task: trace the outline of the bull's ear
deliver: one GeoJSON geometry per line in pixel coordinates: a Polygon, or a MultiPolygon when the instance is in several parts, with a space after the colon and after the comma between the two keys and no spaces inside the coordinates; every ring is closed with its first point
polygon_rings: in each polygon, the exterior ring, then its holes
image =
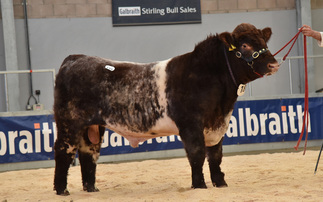
{"type": "Polygon", "coordinates": [[[264,37],[265,42],[267,43],[269,40],[272,34],[271,28],[267,27],[261,30],[261,31],[264,37]]]}
{"type": "Polygon", "coordinates": [[[220,34],[219,37],[220,40],[224,42],[223,43],[228,47],[232,47],[231,46],[234,42],[234,40],[232,34],[228,32],[224,32],[220,34]]]}

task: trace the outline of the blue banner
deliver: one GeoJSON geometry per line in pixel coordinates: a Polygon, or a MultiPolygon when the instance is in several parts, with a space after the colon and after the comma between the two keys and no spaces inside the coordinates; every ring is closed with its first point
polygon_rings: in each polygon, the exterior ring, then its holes
{"type": "MultiPolygon", "coordinates": [[[[239,101],[235,104],[235,108],[231,117],[229,127],[224,139],[224,145],[277,142],[290,141],[296,141],[302,129],[303,117],[303,106],[304,100],[301,98],[293,99],[277,99],[267,100],[239,101]]],[[[50,160],[54,158],[53,146],[56,139],[56,126],[52,114],[47,115],[25,116],[0,117],[0,163],[7,163],[33,161],[50,160]]],[[[132,148],[126,139],[111,130],[106,130],[103,143],[102,144],[101,155],[108,155],[155,151],[175,149],[183,148],[182,142],[178,136],[160,137],[148,140],[140,145],[136,148],[132,148]]],[[[322,127],[323,121],[322,117],[323,113],[323,97],[315,97],[309,99],[309,140],[323,139],[322,127]]]]}
{"type": "Polygon", "coordinates": [[[49,160],[53,159],[54,155],[53,149],[54,141],[56,138],[56,126],[52,115],[40,115],[36,116],[24,116],[4,117],[0,117],[0,163],[4,163],[21,162],[30,161],[49,160]]]}
{"type": "MultiPolygon", "coordinates": [[[[223,144],[226,145],[238,144],[255,143],[281,142],[286,141],[297,141],[302,130],[304,107],[304,98],[295,98],[293,99],[281,99],[265,100],[243,101],[238,101],[235,106],[230,122],[229,127],[225,136],[223,144]]],[[[323,121],[322,117],[323,113],[323,97],[309,98],[309,133],[308,140],[323,139],[322,128],[323,121]]]]}

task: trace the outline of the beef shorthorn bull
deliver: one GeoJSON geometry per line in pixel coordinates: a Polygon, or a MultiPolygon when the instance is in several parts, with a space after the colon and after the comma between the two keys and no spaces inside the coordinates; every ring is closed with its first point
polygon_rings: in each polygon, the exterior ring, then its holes
{"type": "Polygon", "coordinates": [[[267,43],[272,33],[270,28],[258,29],[252,25],[243,23],[236,27],[232,33],[226,32],[210,36],[205,40],[196,45],[193,51],[164,61],[143,64],[128,62],[123,62],[83,55],[70,55],[63,62],[56,78],[55,90],[54,113],[57,126],[57,139],[54,147],[56,164],[55,169],[54,188],[58,195],[68,195],[67,184],[67,176],[69,167],[78,151],[81,168],[83,187],[84,191],[93,192],[99,191],[95,185],[96,162],[98,158],[105,128],[113,130],[129,140],[132,147],[137,147],[139,143],[151,138],[175,134],[181,137],[191,168],[193,188],[206,188],[202,169],[206,156],[208,161],[213,185],[219,187],[227,186],[220,168],[222,157],[222,147],[223,137],[227,129],[233,109],[235,103],[245,84],[263,76],[275,73],[279,67],[277,62],[267,47],[267,43]]]}

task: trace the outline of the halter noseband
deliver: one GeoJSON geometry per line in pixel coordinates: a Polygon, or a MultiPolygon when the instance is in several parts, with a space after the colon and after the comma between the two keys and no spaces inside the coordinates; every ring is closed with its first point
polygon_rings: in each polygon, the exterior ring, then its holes
{"type": "Polygon", "coordinates": [[[245,60],[249,66],[253,69],[254,73],[258,75],[259,77],[263,77],[263,76],[254,70],[253,66],[254,62],[253,61],[258,58],[261,54],[266,53],[268,50],[268,48],[263,48],[258,51],[254,51],[251,56],[247,57],[244,57],[240,51],[236,50],[236,47],[231,44],[231,47],[229,47],[229,51],[234,51],[237,58],[245,60]]]}
{"type": "Polygon", "coordinates": [[[244,60],[249,64],[251,62],[253,62],[253,60],[257,59],[260,55],[268,51],[268,48],[262,48],[264,49],[260,49],[259,51],[254,51],[251,56],[247,57],[244,57],[240,51],[235,51],[235,54],[237,58],[240,58],[244,60]]]}

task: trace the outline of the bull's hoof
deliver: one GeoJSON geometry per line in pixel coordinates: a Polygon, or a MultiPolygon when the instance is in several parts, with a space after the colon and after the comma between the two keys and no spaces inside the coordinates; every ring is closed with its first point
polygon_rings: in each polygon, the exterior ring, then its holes
{"type": "Polygon", "coordinates": [[[83,186],[83,191],[92,192],[99,192],[99,189],[94,186],[93,187],[89,187],[83,186]]]}
{"type": "Polygon", "coordinates": [[[214,187],[221,188],[228,187],[227,183],[223,180],[224,181],[218,182],[214,182],[212,183],[214,187]]]}
{"type": "Polygon", "coordinates": [[[206,189],[207,187],[205,183],[202,183],[198,185],[192,185],[191,188],[196,189],[206,189]]]}
{"type": "Polygon", "coordinates": [[[65,190],[61,191],[56,190],[56,194],[62,196],[67,196],[71,194],[69,192],[66,188],[65,190]]]}

